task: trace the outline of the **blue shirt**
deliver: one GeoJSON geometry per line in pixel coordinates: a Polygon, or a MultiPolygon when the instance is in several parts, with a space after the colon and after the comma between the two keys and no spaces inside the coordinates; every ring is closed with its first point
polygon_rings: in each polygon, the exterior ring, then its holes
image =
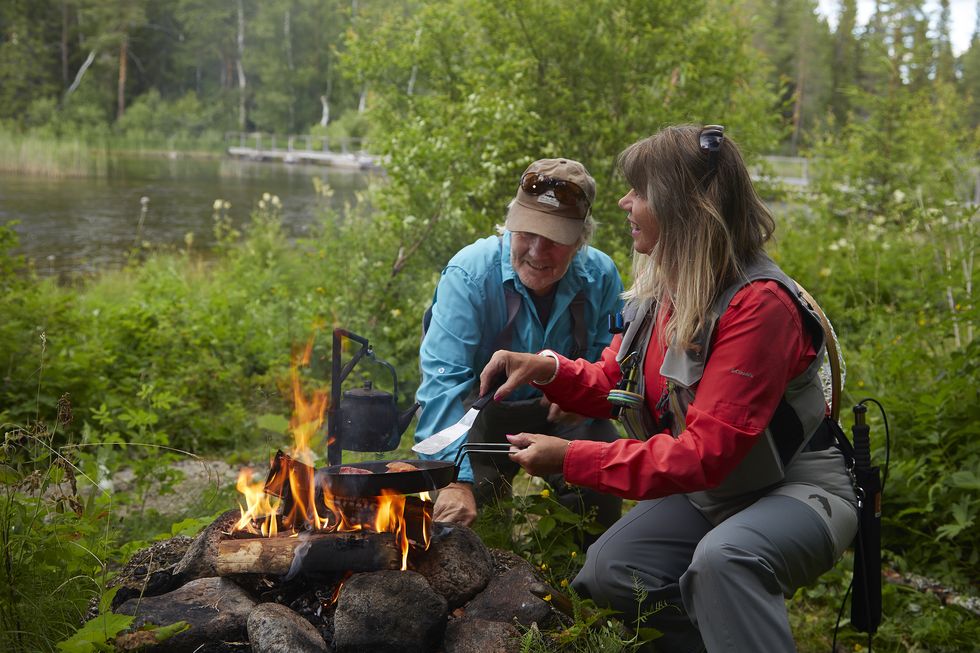
{"type": "MultiPolygon", "coordinates": [[[[550,316],[546,325],[540,321],[529,291],[521,282],[511,263],[510,231],[501,237],[491,236],[463,248],[451,259],[442,273],[433,301],[431,322],[420,347],[421,384],[416,397],[423,407],[415,433],[416,443],[455,423],[465,414],[464,400],[474,391],[478,391],[479,375],[493,353],[497,338],[507,323],[505,284],[517,292],[522,300],[512,328],[511,351],[532,352],[548,349],[567,355],[575,348],[569,304],[581,290],[585,300],[585,317],[588,348],[580,356],[594,362],[611,340],[607,316],[621,311],[623,286],[617,269],[609,257],[597,249],[585,246],[576,253],[565,275],[558,283],[550,316]]],[[[461,438],[438,454],[424,458],[453,461],[466,437],[461,438]]],[[[472,483],[473,475],[469,460],[464,457],[457,480],[472,483]]],[[[540,395],[540,390],[525,385],[508,398],[522,399],[540,395]]]]}

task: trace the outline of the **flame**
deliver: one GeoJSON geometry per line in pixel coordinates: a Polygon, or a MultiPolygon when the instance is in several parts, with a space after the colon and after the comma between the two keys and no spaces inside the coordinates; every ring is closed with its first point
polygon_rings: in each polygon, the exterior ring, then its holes
{"type": "Polygon", "coordinates": [[[378,506],[377,515],[373,527],[376,532],[394,532],[396,540],[402,555],[402,570],[407,570],[409,543],[407,532],[407,523],[404,517],[404,512],[406,500],[405,496],[394,492],[384,491],[382,496],[378,497],[378,506]]]}
{"type": "Polygon", "coordinates": [[[265,536],[274,536],[277,532],[277,521],[276,516],[279,502],[273,506],[265,492],[265,485],[264,481],[252,482],[253,470],[249,466],[240,470],[236,485],[237,490],[242,494],[246,503],[244,507],[240,503],[241,517],[233,530],[241,530],[265,536]],[[259,528],[254,527],[256,523],[260,524],[259,528]]]}
{"type": "Polygon", "coordinates": [[[290,368],[290,375],[294,405],[294,412],[289,424],[289,430],[293,436],[294,444],[291,456],[307,465],[313,466],[314,459],[310,444],[324,422],[324,416],[329,403],[329,390],[325,388],[315,389],[308,400],[303,391],[299,371],[299,365],[308,366],[311,357],[313,345],[312,336],[300,355],[294,355],[290,368]]]}

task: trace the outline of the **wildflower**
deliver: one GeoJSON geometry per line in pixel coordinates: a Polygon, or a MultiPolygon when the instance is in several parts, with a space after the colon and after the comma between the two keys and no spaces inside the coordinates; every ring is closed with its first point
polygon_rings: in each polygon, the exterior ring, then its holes
{"type": "Polygon", "coordinates": [[[394,318],[398,318],[401,314],[401,310],[397,308],[390,310],[390,315],[394,318]]]}
{"type": "Polygon", "coordinates": [[[549,593],[543,597],[543,600],[549,602],[552,600],[552,595],[549,593]]]}
{"type": "Polygon", "coordinates": [[[321,285],[319,288],[318,286],[315,290],[316,293],[321,295],[325,294],[326,291],[325,290],[321,285]]]}
{"type": "Polygon", "coordinates": [[[262,196],[262,201],[268,203],[271,199],[271,194],[267,192],[264,192],[262,196]]]}
{"type": "Polygon", "coordinates": [[[279,197],[277,195],[273,195],[271,199],[271,203],[273,207],[279,208],[281,206],[281,202],[279,197]]]}
{"type": "Polygon", "coordinates": [[[560,583],[560,587],[565,588],[567,588],[569,584],[569,581],[566,579],[562,579],[560,583]]]}
{"type": "Polygon", "coordinates": [[[830,276],[831,272],[831,270],[829,267],[825,267],[820,269],[819,274],[820,276],[825,278],[830,276]]]}
{"type": "Polygon", "coordinates": [[[221,209],[223,205],[223,200],[219,199],[215,199],[213,203],[213,210],[216,211],[222,210],[221,209]]]}
{"type": "Polygon", "coordinates": [[[260,200],[258,203],[259,208],[263,210],[265,210],[267,205],[265,200],[260,200]]]}
{"type": "Polygon", "coordinates": [[[577,551],[574,551],[574,550],[570,552],[570,557],[574,558],[577,557],[577,551]]]}
{"type": "Polygon", "coordinates": [[[547,571],[548,567],[548,564],[546,563],[541,563],[540,568],[543,571],[547,571]]]}
{"type": "Polygon", "coordinates": [[[904,200],[906,196],[904,192],[898,189],[893,192],[893,198],[896,203],[900,203],[904,200]]]}
{"type": "Polygon", "coordinates": [[[927,325],[926,324],[926,320],[923,318],[919,318],[918,323],[919,327],[927,325]]]}
{"type": "Polygon", "coordinates": [[[860,387],[863,388],[865,384],[863,380],[858,380],[857,384],[859,388],[860,387]]]}
{"type": "Polygon", "coordinates": [[[223,209],[227,211],[227,210],[231,208],[232,205],[231,205],[230,201],[224,200],[222,206],[223,209]]]}
{"type": "Polygon", "coordinates": [[[550,497],[550,491],[547,487],[540,492],[540,496],[544,498],[546,498],[550,497]]]}

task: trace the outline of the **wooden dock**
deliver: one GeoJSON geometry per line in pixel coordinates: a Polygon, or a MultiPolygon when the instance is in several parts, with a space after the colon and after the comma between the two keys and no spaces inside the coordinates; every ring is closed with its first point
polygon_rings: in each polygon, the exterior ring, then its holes
{"type": "Polygon", "coordinates": [[[345,139],[338,143],[339,151],[333,149],[329,140],[325,137],[317,137],[306,135],[279,136],[264,134],[236,134],[226,134],[226,142],[234,140],[238,143],[227,147],[226,153],[231,157],[256,161],[277,161],[288,164],[303,163],[358,170],[372,170],[381,168],[380,157],[362,151],[360,139],[345,139]]]}

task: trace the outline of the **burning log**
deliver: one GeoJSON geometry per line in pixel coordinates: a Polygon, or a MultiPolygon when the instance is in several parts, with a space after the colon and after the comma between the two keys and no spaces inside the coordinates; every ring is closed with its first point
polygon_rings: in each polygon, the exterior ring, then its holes
{"type": "Polygon", "coordinates": [[[283,536],[224,540],[219,543],[215,568],[219,576],[238,574],[264,574],[283,575],[299,569],[318,572],[335,571],[371,571],[402,568],[402,554],[394,533],[373,533],[364,531],[349,533],[313,533],[299,537],[287,537],[283,536]],[[292,569],[295,561],[298,569],[292,569]]]}

